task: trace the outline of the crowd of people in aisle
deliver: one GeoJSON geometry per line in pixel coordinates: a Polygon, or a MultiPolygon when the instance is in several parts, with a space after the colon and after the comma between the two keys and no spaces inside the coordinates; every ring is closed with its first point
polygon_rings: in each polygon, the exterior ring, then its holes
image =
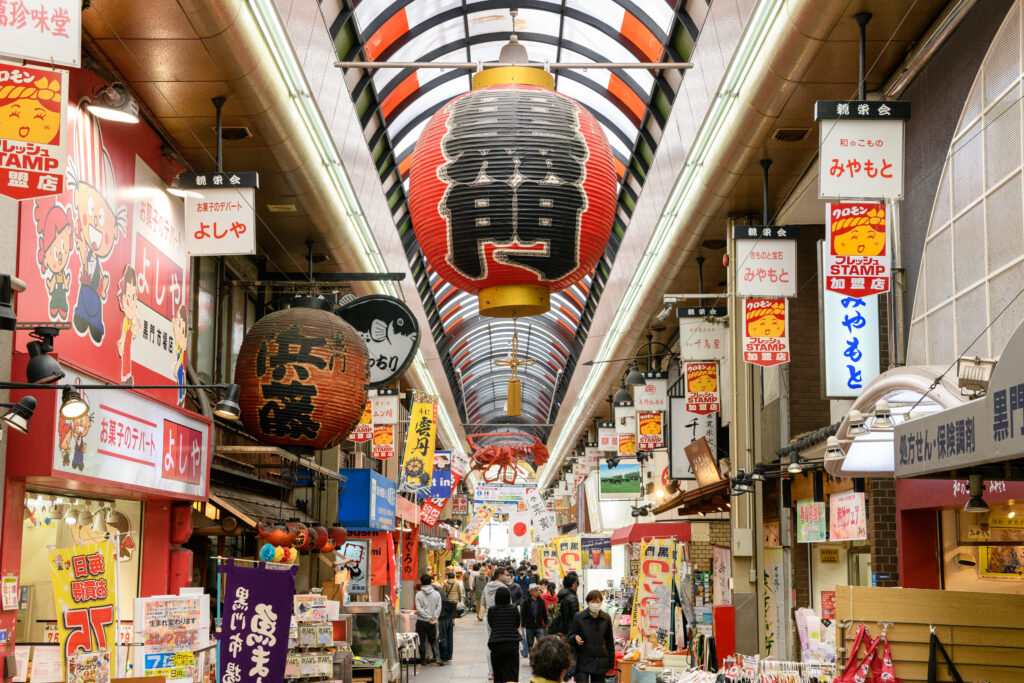
{"type": "Polygon", "coordinates": [[[416,628],[420,641],[420,662],[444,665],[452,659],[454,644],[454,620],[474,611],[478,620],[486,623],[490,656],[490,678],[496,683],[518,683],[521,659],[529,659],[535,683],[559,682],[573,680],[577,683],[602,683],[615,665],[615,649],[611,617],[602,609],[603,595],[598,589],[588,592],[582,610],[578,594],[580,579],[576,572],[566,574],[559,585],[554,581],[541,578],[536,564],[501,560],[471,563],[464,568],[454,565],[447,570],[444,581],[438,587],[430,574],[424,574],[416,587],[416,628]]]}

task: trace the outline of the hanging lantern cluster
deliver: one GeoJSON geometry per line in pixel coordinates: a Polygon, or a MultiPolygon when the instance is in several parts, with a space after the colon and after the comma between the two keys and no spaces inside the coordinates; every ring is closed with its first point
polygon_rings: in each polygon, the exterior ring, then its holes
{"type": "Polygon", "coordinates": [[[347,532],[344,527],[334,526],[329,529],[324,526],[309,526],[299,521],[292,521],[271,525],[260,524],[256,532],[265,542],[260,551],[261,559],[268,562],[295,562],[300,554],[317,553],[332,553],[347,540],[347,532]]]}
{"type": "Polygon", "coordinates": [[[419,138],[411,159],[409,201],[414,230],[423,253],[439,276],[461,290],[478,295],[480,313],[496,317],[515,317],[541,314],[549,310],[550,293],[571,286],[593,270],[605,250],[615,216],[617,181],[611,147],[597,119],[572,99],[554,91],[551,73],[533,67],[496,67],[474,74],[473,90],[452,100],[432,116],[419,138]]]}
{"type": "Polygon", "coordinates": [[[241,387],[240,416],[248,430],[263,443],[297,449],[323,450],[334,447],[346,437],[361,417],[366,400],[369,371],[366,344],[353,328],[332,312],[302,302],[291,308],[271,313],[259,320],[245,336],[236,362],[235,383],[241,387]]]}

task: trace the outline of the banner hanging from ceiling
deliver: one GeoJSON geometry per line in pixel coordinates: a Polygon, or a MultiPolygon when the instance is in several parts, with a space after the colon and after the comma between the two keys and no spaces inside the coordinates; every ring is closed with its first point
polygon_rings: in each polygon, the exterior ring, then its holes
{"type": "Polygon", "coordinates": [[[790,356],[789,349],[788,308],[786,299],[744,299],[744,329],[743,352],[745,362],[765,367],[789,362],[790,356]]]}
{"type": "Polygon", "coordinates": [[[557,522],[554,514],[549,511],[538,490],[534,489],[526,491],[524,497],[527,509],[530,515],[535,542],[548,542],[557,535],[557,522]]]}
{"type": "Polygon", "coordinates": [[[493,507],[488,504],[484,503],[478,505],[475,514],[473,518],[460,535],[458,541],[464,544],[471,544],[476,539],[483,528],[493,515],[495,511],[493,507]]]}
{"type": "Polygon", "coordinates": [[[637,449],[647,451],[664,447],[664,412],[658,412],[644,412],[638,413],[638,424],[637,449]]]}
{"type": "Polygon", "coordinates": [[[726,324],[727,309],[723,307],[701,306],[677,307],[676,312],[679,323],[680,357],[684,360],[722,360],[728,356],[728,328],[726,324]]]}
{"type": "Polygon", "coordinates": [[[888,101],[818,101],[815,105],[815,118],[819,123],[819,199],[902,199],[904,190],[904,122],[910,118],[910,102],[888,101]]]}
{"type": "Polygon", "coordinates": [[[644,372],[645,384],[633,388],[634,407],[637,413],[667,411],[667,390],[668,386],[667,373],[644,372]]]}
{"type": "Polygon", "coordinates": [[[860,395],[863,389],[881,373],[879,296],[856,297],[825,290],[823,294],[822,337],[822,353],[825,375],[825,396],[832,398],[854,398],[860,395]]]}
{"type": "Polygon", "coordinates": [[[617,432],[615,428],[615,424],[611,422],[602,422],[598,424],[598,447],[600,451],[613,453],[618,452],[617,432]]]}
{"type": "Polygon", "coordinates": [[[412,493],[419,497],[428,497],[431,488],[436,431],[436,405],[433,400],[427,397],[417,397],[410,408],[404,455],[401,468],[399,491],[412,493]]]}
{"type": "Polygon", "coordinates": [[[648,539],[641,543],[640,568],[634,600],[630,636],[631,640],[639,639],[657,644],[657,646],[666,650],[670,647],[670,639],[672,627],[672,579],[675,567],[676,542],[671,539],[648,539]]]}
{"type": "Polygon", "coordinates": [[[744,298],[780,298],[796,296],[797,284],[797,242],[800,229],[796,226],[738,226],[734,226],[736,282],[737,293],[744,298]]]}
{"type": "Polygon", "coordinates": [[[720,408],[718,373],[718,364],[714,362],[685,362],[684,367],[686,394],[686,409],[692,413],[705,414],[718,412],[720,408]]]}
{"type": "Polygon", "coordinates": [[[827,221],[829,232],[823,263],[824,268],[825,290],[851,297],[864,297],[887,292],[890,287],[890,258],[887,246],[887,224],[885,203],[829,203],[827,207],[827,221]]]}

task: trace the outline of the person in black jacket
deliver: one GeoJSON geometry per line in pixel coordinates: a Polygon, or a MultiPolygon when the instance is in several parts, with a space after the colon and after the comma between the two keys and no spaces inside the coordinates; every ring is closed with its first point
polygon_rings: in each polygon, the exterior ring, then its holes
{"type": "Polygon", "coordinates": [[[559,606],[558,624],[552,624],[551,633],[566,633],[576,614],[580,611],[579,602],[576,592],[579,582],[578,576],[574,572],[570,572],[563,580],[563,588],[559,590],[557,595],[559,606]]]}
{"type": "Polygon", "coordinates": [[[615,651],[611,617],[601,609],[603,597],[599,590],[591,590],[586,597],[587,609],[577,614],[573,619],[568,631],[568,640],[575,649],[576,662],[575,683],[603,683],[607,672],[614,667],[615,651]]]}
{"type": "Polygon", "coordinates": [[[499,587],[495,593],[493,606],[487,611],[487,622],[490,628],[488,644],[491,656],[491,668],[493,672],[494,683],[517,683],[519,676],[520,615],[518,609],[512,605],[510,590],[506,587],[499,587]]]}
{"type": "Polygon", "coordinates": [[[540,596],[540,587],[535,582],[528,587],[529,595],[520,608],[522,626],[525,631],[527,647],[527,653],[532,650],[535,640],[544,636],[548,624],[547,609],[545,602],[540,596]]]}

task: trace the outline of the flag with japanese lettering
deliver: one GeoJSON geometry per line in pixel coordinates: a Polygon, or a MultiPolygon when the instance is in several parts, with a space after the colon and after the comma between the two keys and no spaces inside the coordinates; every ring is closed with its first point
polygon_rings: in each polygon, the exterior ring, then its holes
{"type": "Polygon", "coordinates": [[[886,204],[857,202],[853,203],[827,203],[827,222],[829,229],[824,265],[825,290],[858,298],[890,291],[890,258],[887,246],[886,204]]]}
{"type": "Polygon", "coordinates": [[[641,639],[666,650],[670,645],[672,614],[672,585],[675,562],[676,543],[673,539],[661,538],[644,540],[641,545],[640,560],[640,568],[634,600],[630,636],[631,640],[641,639]]]}
{"type": "Polygon", "coordinates": [[[533,488],[526,491],[524,498],[527,510],[530,514],[533,529],[534,539],[539,542],[548,542],[557,536],[557,524],[555,516],[547,507],[537,489],[533,488]]]}
{"type": "Polygon", "coordinates": [[[541,561],[540,568],[542,578],[560,583],[563,577],[559,560],[557,544],[553,542],[541,548],[541,561]]]}
{"type": "Polygon", "coordinates": [[[718,374],[718,365],[714,362],[686,362],[684,366],[686,394],[686,409],[692,413],[705,414],[718,412],[720,408],[718,374]]]}
{"type": "Polygon", "coordinates": [[[115,645],[116,570],[115,545],[106,540],[53,549],[49,553],[49,562],[62,658],[65,663],[67,658],[80,653],[103,652],[110,651],[115,645]]]}
{"type": "Polygon", "coordinates": [[[434,401],[428,398],[421,397],[413,402],[409,412],[409,422],[400,476],[399,492],[410,492],[419,497],[429,497],[432,482],[436,429],[436,407],[434,401]]]}
{"type": "Polygon", "coordinates": [[[788,334],[788,308],[786,299],[745,299],[743,303],[744,323],[743,353],[745,362],[766,367],[789,362],[790,358],[788,334]]]}
{"type": "MultiPolygon", "coordinates": [[[[68,72],[43,67],[0,63],[0,194],[18,200],[22,200],[62,194],[65,189],[65,169],[67,160],[68,116],[68,72]]],[[[46,247],[42,240],[46,235],[40,234],[40,248],[46,247]]],[[[5,42],[9,36],[10,27],[5,27],[5,42]]]]}
{"type": "Polygon", "coordinates": [[[355,442],[364,442],[370,440],[374,435],[372,416],[372,404],[370,400],[367,400],[363,413],[359,421],[348,436],[348,440],[355,442]]]}
{"type": "Polygon", "coordinates": [[[297,566],[292,566],[285,569],[270,569],[263,566],[245,567],[228,564],[219,567],[219,571],[225,575],[222,625],[219,637],[219,679],[224,683],[283,683],[284,679],[297,566]]]}

